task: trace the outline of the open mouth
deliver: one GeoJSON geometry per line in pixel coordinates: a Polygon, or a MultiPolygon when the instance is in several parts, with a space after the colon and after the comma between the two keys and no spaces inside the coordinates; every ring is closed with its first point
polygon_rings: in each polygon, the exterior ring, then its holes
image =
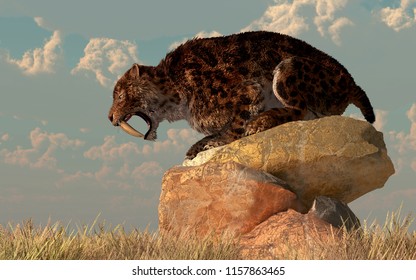
{"type": "Polygon", "coordinates": [[[150,117],[145,114],[140,112],[135,112],[137,113],[126,115],[123,119],[119,121],[119,125],[124,131],[132,136],[147,139],[147,137],[152,128],[152,122],[150,118],[150,117]],[[140,117],[146,122],[148,127],[148,130],[145,135],[138,131],[129,124],[128,125],[128,120],[135,115],[136,115],[140,117]]]}

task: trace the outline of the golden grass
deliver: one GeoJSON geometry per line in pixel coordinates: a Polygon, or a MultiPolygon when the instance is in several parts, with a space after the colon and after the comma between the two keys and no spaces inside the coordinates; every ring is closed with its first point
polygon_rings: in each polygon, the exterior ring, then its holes
{"type": "MultiPolygon", "coordinates": [[[[225,238],[215,241],[211,238],[199,239],[195,237],[175,237],[135,230],[128,233],[120,226],[110,229],[105,229],[105,225],[94,223],[90,226],[85,226],[68,233],[68,227],[64,227],[59,223],[43,227],[35,227],[30,220],[21,224],[4,226],[0,226],[0,259],[7,260],[73,260],[100,259],[105,260],[130,259],[190,259],[194,260],[227,259],[239,259],[239,250],[234,238],[225,238]]],[[[409,232],[409,227],[413,221],[409,215],[402,220],[399,214],[392,213],[386,220],[385,224],[381,226],[375,224],[365,225],[358,231],[348,233],[343,231],[342,242],[315,244],[314,248],[292,248],[288,254],[283,257],[287,259],[346,259],[351,260],[364,259],[387,260],[416,259],[416,232],[409,232]]]]}
{"type": "Polygon", "coordinates": [[[403,219],[400,218],[400,212],[389,214],[383,226],[373,223],[370,225],[364,224],[361,228],[352,232],[348,232],[344,229],[341,229],[341,242],[336,241],[335,237],[331,240],[316,241],[312,246],[305,244],[304,248],[290,248],[289,252],[281,257],[284,259],[304,259],[327,260],[416,260],[416,231],[410,232],[409,229],[413,221],[410,214],[403,219]]]}
{"type": "Polygon", "coordinates": [[[14,227],[10,225],[6,228],[0,226],[0,259],[21,260],[86,260],[90,259],[101,260],[157,259],[161,260],[172,259],[202,259],[206,260],[213,259],[235,259],[238,255],[236,248],[231,241],[218,244],[208,238],[201,240],[190,238],[184,243],[182,237],[168,237],[154,233],[135,230],[129,233],[125,232],[122,226],[118,226],[110,230],[105,230],[104,224],[98,226],[98,231],[94,230],[96,224],[79,228],[77,232],[68,233],[66,228],[57,223],[51,226],[41,227],[35,227],[30,220],[14,227]]]}

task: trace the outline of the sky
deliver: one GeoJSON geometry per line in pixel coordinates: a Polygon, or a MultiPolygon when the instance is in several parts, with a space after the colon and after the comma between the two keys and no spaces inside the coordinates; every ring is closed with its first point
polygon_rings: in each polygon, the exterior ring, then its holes
{"type": "MultiPolygon", "coordinates": [[[[171,167],[181,163],[188,148],[203,136],[192,130],[186,122],[162,123],[158,131],[158,141],[150,142],[134,138],[112,126],[106,117],[112,102],[112,89],[115,82],[134,62],[156,66],[166,53],[190,38],[226,35],[251,30],[268,30],[288,34],[304,40],[333,56],[346,67],[371,100],[377,116],[375,127],[383,132],[389,155],[394,163],[396,172],[382,188],[367,194],[351,203],[350,207],[362,221],[384,223],[387,214],[400,209],[403,216],[416,212],[416,80],[415,73],[416,55],[416,0],[292,0],[213,0],[209,1],[189,0],[164,1],[160,0],[126,0],[110,1],[0,0],[0,225],[15,224],[30,219],[42,225],[59,221],[65,225],[91,224],[96,218],[110,226],[121,224],[128,228],[157,230],[157,209],[163,173],[171,167]]],[[[344,115],[362,118],[358,110],[351,105],[344,115]]],[[[131,123],[141,131],[146,130],[144,122],[137,119],[131,123]]]]}

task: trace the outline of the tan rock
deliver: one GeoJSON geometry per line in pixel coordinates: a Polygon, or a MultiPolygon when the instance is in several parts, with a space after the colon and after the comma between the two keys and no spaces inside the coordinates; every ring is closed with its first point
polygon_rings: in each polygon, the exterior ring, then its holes
{"type": "Polygon", "coordinates": [[[317,257],[324,246],[335,243],[340,241],[340,232],[337,228],[322,220],[312,213],[302,214],[289,209],[288,211],[276,214],[258,226],[250,232],[240,237],[240,254],[243,259],[307,259],[317,257]]]}
{"type": "Polygon", "coordinates": [[[306,205],[311,206],[312,202],[316,196],[329,196],[348,203],[370,191],[383,186],[387,180],[394,172],[394,167],[387,153],[382,133],[377,131],[372,125],[367,122],[340,116],[333,116],[309,121],[291,122],[257,134],[238,140],[218,149],[201,153],[193,161],[185,161],[185,165],[196,165],[201,164],[200,158],[206,161],[223,163],[222,162],[234,161],[257,170],[262,170],[286,181],[306,205]]]}
{"type": "Polygon", "coordinates": [[[209,162],[200,166],[192,167],[173,167],[165,173],[163,180],[159,206],[159,230],[177,233],[181,233],[187,230],[202,236],[210,233],[221,234],[225,232],[232,234],[240,234],[248,232],[274,214],[293,208],[300,210],[305,210],[296,198],[294,193],[285,188],[289,187],[282,181],[269,174],[251,169],[235,162],[218,163],[209,162]]]}

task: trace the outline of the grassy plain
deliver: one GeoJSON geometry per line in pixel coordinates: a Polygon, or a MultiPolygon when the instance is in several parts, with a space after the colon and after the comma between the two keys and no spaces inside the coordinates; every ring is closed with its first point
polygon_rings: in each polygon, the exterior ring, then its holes
{"type": "MultiPolygon", "coordinates": [[[[208,238],[202,239],[190,236],[175,237],[142,231],[134,230],[128,233],[120,226],[106,228],[105,224],[93,223],[92,225],[79,227],[77,231],[70,231],[59,223],[42,227],[36,226],[29,220],[20,224],[0,226],[0,260],[86,260],[90,259],[107,260],[140,260],[157,259],[161,260],[174,259],[208,260],[215,259],[225,260],[230,259],[239,259],[239,249],[235,238],[225,238],[219,241],[208,238]]],[[[372,224],[368,225],[364,222],[360,231],[352,232],[343,231],[342,241],[335,244],[327,244],[317,245],[313,248],[301,248],[302,253],[297,252],[295,247],[284,259],[318,259],[322,260],[335,259],[360,260],[364,259],[385,260],[402,260],[406,259],[416,260],[416,232],[408,232],[413,220],[409,215],[402,219],[399,214],[393,213],[387,217],[384,225],[372,224]]]]}

